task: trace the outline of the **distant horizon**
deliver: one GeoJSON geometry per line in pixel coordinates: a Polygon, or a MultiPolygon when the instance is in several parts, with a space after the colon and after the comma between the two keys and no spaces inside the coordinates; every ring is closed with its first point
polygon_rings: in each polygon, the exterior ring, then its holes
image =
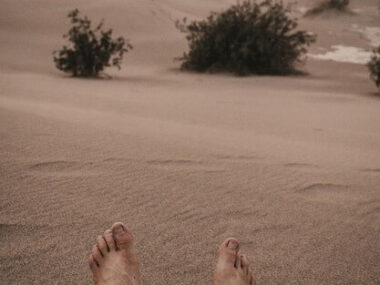
{"type": "Polygon", "coordinates": [[[175,60],[194,49],[185,34],[176,28],[175,21],[187,18],[188,22],[203,20],[213,11],[227,10],[236,0],[163,0],[157,1],[123,0],[101,1],[2,0],[0,15],[0,232],[1,278],[3,284],[99,284],[105,274],[115,281],[126,277],[138,284],[216,284],[240,280],[243,285],[262,284],[380,284],[380,242],[380,90],[377,85],[376,64],[380,59],[380,44],[379,9],[377,0],[350,0],[348,10],[305,17],[305,13],[316,4],[311,0],[298,0],[292,12],[302,36],[291,38],[278,32],[282,26],[255,26],[232,15],[204,37],[187,69],[180,65],[185,61],[175,60]],[[124,37],[134,46],[124,54],[119,66],[107,67],[112,62],[104,51],[110,39],[94,45],[81,38],[68,69],[54,62],[53,51],[63,50],[69,39],[61,37],[72,27],[66,14],[76,8],[95,25],[104,18],[105,29],[113,29],[112,39],[124,37]],[[79,65],[98,72],[74,73],[79,65]],[[302,41],[311,39],[314,34],[318,39],[308,46],[302,41]],[[254,31],[235,28],[240,27],[259,27],[254,31]],[[101,62],[103,69],[91,69],[101,62]],[[373,66],[366,64],[372,56],[373,66]]]}

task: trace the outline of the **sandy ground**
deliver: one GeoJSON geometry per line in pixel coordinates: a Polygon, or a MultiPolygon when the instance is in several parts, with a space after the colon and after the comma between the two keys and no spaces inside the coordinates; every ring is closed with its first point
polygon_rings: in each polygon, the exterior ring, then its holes
{"type": "MultiPolygon", "coordinates": [[[[90,284],[87,257],[96,236],[115,221],[126,222],[135,234],[140,256],[145,284],[210,284],[217,245],[229,235],[239,238],[253,265],[259,284],[380,284],[380,99],[364,65],[310,60],[305,67],[310,75],[294,77],[254,77],[238,78],[227,75],[199,75],[180,72],[174,59],[186,49],[185,37],[174,28],[174,21],[185,16],[196,20],[235,1],[207,0],[75,0],[62,1],[40,0],[0,0],[0,268],[1,284],[90,284]],[[107,26],[113,27],[116,34],[130,37],[135,48],[127,57],[120,72],[110,70],[113,80],[80,80],[65,76],[53,67],[51,52],[62,45],[61,35],[69,28],[66,13],[75,6],[96,21],[105,16],[107,26]]],[[[301,27],[317,33],[320,39],[311,51],[329,50],[332,45],[346,45],[369,49],[369,41],[351,29],[351,25],[376,26],[379,22],[375,1],[351,1],[358,14],[349,16],[328,15],[307,19],[301,18],[301,27]]],[[[313,1],[299,1],[300,8],[307,7],[313,1]]]]}

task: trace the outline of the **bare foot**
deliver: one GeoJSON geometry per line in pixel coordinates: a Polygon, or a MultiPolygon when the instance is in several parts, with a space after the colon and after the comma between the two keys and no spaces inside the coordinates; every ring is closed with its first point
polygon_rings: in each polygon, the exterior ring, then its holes
{"type": "Polygon", "coordinates": [[[93,274],[93,278],[95,285],[141,285],[140,278],[139,265],[136,253],[134,252],[133,245],[133,237],[127,228],[121,223],[115,223],[111,229],[106,230],[102,236],[98,236],[97,240],[97,244],[93,246],[89,261],[90,268],[93,274]]]}
{"type": "Polygon", "coordinates": [[[229,238],[222,243],[219,248],[218,259],[215,272],[214,281],[214,285],[255,285],[256,282],[249,268],[249,263],[245,255],[240,255],[239,250],[239,242],[233,238],[229,238]]]}

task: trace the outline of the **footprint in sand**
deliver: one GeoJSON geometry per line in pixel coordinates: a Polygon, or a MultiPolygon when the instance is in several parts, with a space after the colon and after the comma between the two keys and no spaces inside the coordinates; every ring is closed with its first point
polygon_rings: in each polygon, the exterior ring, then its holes
{"type": "Polygon", "coordinates": [[[147,161],[147,163],[155,165],[198,165],[202,164],[202,161],[198,161],[186,159],[172,160],[168,159],[170,160],[151,160],[147,161]]]}
{"type": "Polygon", "coordinates": [[[380,168],[365,168],[367,169],[362,169],[363,172],[371,173],[376,174],[380,174],[380,168]]]}
{"type": "Polygon", "coordinates": [[[378,206],[376,206],[368,209],[363,213],[360,215],[363,217],[369,216],[373,218],[375,216],[379,217],[380,219],[380,205],[378,206]]]}
{"type": "Polygon", "coordinates": [[[292,163],[287,163],[283,165],[286,167],[298,169],[304,170],[305,169],[315,169],[319,168],[318,165],[311,164],[305,163],[299,163],[296,162],[292,163]]]}
{"type": "Polygon", "coordinates": [[[258,160],[261,159],[259,156],[251,155],[216,155],[216,158],[220,160],[236,161],[253,162],[258,160]]]}
{"type": "Polygon", "coordinates": [[[59,171],[64,170],[76,168],[74,167],[78,165],[77,164],[76,162],[69,161],[65,161],[61,160],[63,161],[48,161],[44,162],[36,163],[30,166],[30,169],[34,171],[59,171]]]}
{"type": "Polygon", "coordinates": [[[40,176],[72,176],[76,177],[96,175],[99,172],[89,171],[87,164],[81,164],[77,162],[73,161],[66,161],[62,160],[58,161],[48,161],[36,163],[29,166],[29,172],[35,175],[40,176]]]}
{"type": "Polygon", "coordinates": [[[336,203],[336,204],[349,202],[350,201],[355,201],[360,200],[360,196],[353,192],[349,190],[351,190],[349,186],[345,185],[329,183],[314,183],[301,188],[295,192],[309,200],[330,203],[336,203]]]}
{"type": "Polygon", "coordinates": [[[197,171],[208,172],[210,173],[224,171],[224,169],[220,167],[214,166],[202,161],[197,160],[185,159],[170,159],[166,160],[148,160],[147,163],[151,165],[159,168],[163,168],[171,170],[184,170],[197,171]]]}
{"type": "Polygon", "coordinates": [[[376,199],[372,199],[358,204],[359,208],[359,210],[358,212],[361,218],[365,218],[367,217],[371,219],[376,218],[380,219],[380,200],[376,199]]]}

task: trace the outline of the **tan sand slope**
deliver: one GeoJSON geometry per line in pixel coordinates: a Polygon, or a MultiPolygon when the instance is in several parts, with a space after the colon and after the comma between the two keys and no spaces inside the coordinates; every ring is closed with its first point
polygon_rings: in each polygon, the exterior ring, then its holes
{"type": "MultiPolygon", "coordinates": [[[[199,18],[235,2],[211,0],[76,0],[62,1],[40,0],[1,0],[0,19],[0,284],[90,284],[87,258],[95,237],[117,220],[127,223],[134,230],[141,259],[145,284],[210,284],[217,244],[230,235],[239,238],[253,265],[259,284],[380,284],[380,101],[363,65],[311,60],[306,67],[310,74],[304,77],[257,77],[237,78],[226,75],[206,75],[182,73],[173,58],[181,55],[186,48],[185,37],[174,28],[174,20],[184,17],[199,18]],[[127,57],[120,72],[111,69],[112,80],[82,80],[69,78],[53,68],[51,52],[62,45],[61,35],[68,29],[67,12],[76,7],[96,21],[104,17],[107,25],[114,28],[115,34],[130,37],[135,48],[127,57]]],[[[353,8],[362,10],[353,16],[326,16],[301,20],[301,26],[317,33],[320,39],[311,51],[317,53],[338,44],[369,48],[369,41],[351,29],[351,25],[372,26],[378,24],[376,1],[352,1],[353,8]]],[[[299,1],[299,7],[308,7],[312,1],[299,1]]]]}

